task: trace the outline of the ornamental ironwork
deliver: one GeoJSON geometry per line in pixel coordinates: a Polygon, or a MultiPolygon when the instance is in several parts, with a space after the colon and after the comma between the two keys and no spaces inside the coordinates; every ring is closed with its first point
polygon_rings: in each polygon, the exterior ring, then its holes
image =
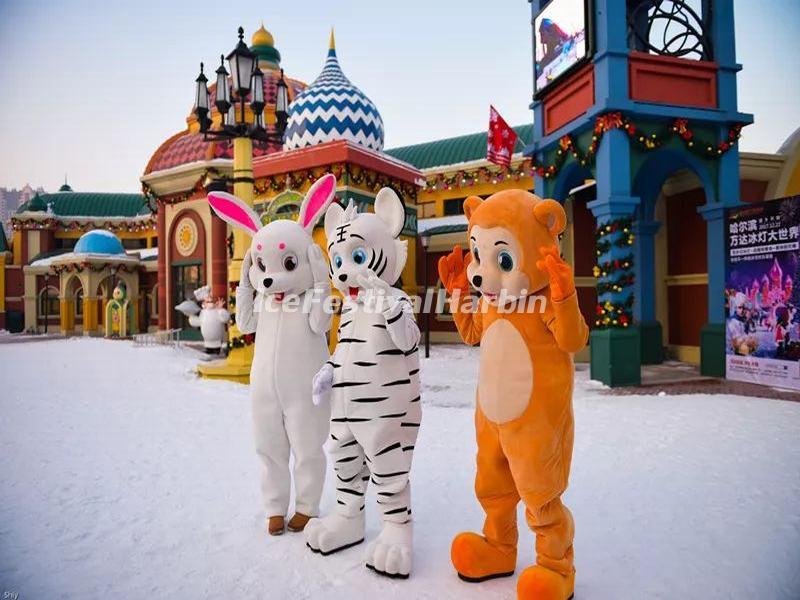
{"type": "Polygon", "coordinates": [[[627,0],[629,46],[634,49],[659,55],[700,60],[713,60],[713,52],[710,35],[711,9],[712,0],[627,0]]]}

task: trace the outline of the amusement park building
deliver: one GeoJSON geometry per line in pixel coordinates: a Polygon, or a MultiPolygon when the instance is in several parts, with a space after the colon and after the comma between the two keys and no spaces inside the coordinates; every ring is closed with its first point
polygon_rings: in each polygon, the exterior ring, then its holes
{"type": "MultiPolygon", "coordinates": [[[[185,128],[161,144],[148,163],[141,178],[144,194],[90,194],[65,189],[56,194],[41,195],[22,206],[12,218],[12,243],[0,239],[0,327],[43,330],[46,311],[54,329],[57,324],[63,332],[91,334],[102,330],[102,307],[110,294],[110,286],[76,276],[86,270],[109,275],[114,264],[126,264],[113,272],[137,275],[136,290],[128,293],[137,311],[137,330],[187,328],[183,315],[173,308],[196,288],[210,283],[213,296],[229,298],[230,231],[205,203],[206,190],[226,186],[232,175],[232,148],[228,142],[205,142],[194,114],[187,116],[185,128]],[[79,236],[98,228],[115,232],[132,261],[115,254],[98,263],[71,256],[60,262],[52,257],[71,253],[79,236]],[[49,276],[59,275],[58,285],[47,283],[49,276]]],[[[337,196],[343,203],[352,199],[366,210],[380,187],[391,185],[406,202],[407,218],[403,235],[410,240],[409,262],[400,282],[409,291],[420,291],[424,285],[437,286],[436,261],[456,243],[466,244],[462,201],[469,195],[487,196],[504,188],[523,187],[547,197],[554,190],[537,172],[531,150],[514,155],[509,169],[486,162],[486,133],[478,133],[383,151],[384,125],[374,104],[342,74],[332,38],[324,69],[311,86],[289,77],[290,118],[284,146],[254,144],[255,206],[263,221],[294,216],[310,183],[325,172],[334,172],[338,181],[337,196]],[[424,250],[418,232],[430,241],[424,250]]],[[[693,170],[684,167],[667,175],[653,203],[653,222],[661,224],[653,234],[655,318],[661,325],[662,345],[672,357],[698,363],[708,304],[709,269],[707,225],[698,209],[706,200],[703,185],[693,170]]],[[[589,323],[594,323],[597,298],[595,235],[596,218],[589,205],[597,196],[596,178],[588,171],[572,179],[562,194],[570,224],[562,239],[563,254],[574,266],[581,309],[589,323]]],[[[742,202],[756,202],[800,193],[800,129],[774,154],[738,153],[738,191],[742,202]]],[[[274,105],[281,58],[272,37],[263,27],[252,36],[251,49],[257,54],[264,77],[267,123],[274,122],[274,105]]],[[[452,319],[445,314],[430,318],[433,341],[456,341],[452,319]]],[[[525,146],[534,149],[535,125],[514,128],[525,146]]],[[[585,70],[574,73],[570,80],[585,78],[585,70]]],[[[212,108],[212,119],[219,123],[219,115],[212,108]]]]}
{"type": "MultiPolygon", "coordinates": [[[[535,192],[531,161],[521,153],[515,154],[508,170],[486,161],[486,133],[482,132],[387,150],[390,155],[419,167],[426,182],[417,195],[419,236],[427,235],[430,240],[427,252],[420,251],[417,266],[420,286],[424,285],[425,263],[427,259],[428,286],[438,287],[437,261],[457,243],[466,248],[466,221],[462,209],[463,200],[470,195],[485,197],[503,189],[521,187],[535,192]]],[[[663,343],[669,357],[693,363],[699,362],[700,330],[706,310],[707,263],[705,222],[696,209],[704,200],[699,179],[686,169],[668,177],[656,204],[657,218],[662,224],[656,236],[657,317],[663,326],[663,343]]],[[[569,225],[561,240],[562,252],[575,269],[580,306],[588,324],[594,323],[597,298],[596,291],[595,218],[587,206],[596,194],[594,179],[587,179],[571,190],[565,201],[569,225]]],[[[774,154],[742,152],[740,156],[740,188],[742,202],[755,202],[800,194],[800,132],[798,128],[774,154]]],[[[451,315],[441,314],[431,318],[432,342],[454,342],[459,339],[451,315]]],[[[532,126],[526,125],[513,128],[526,145],[531,141],[532,126]]],[[[587,349],[577,359],[589,359],[587,349]]]]}

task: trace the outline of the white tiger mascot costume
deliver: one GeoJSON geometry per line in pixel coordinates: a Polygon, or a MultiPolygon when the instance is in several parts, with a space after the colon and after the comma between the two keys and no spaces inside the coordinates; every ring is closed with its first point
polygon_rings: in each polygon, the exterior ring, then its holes
{"type": "Polygon", "coordinates": [[[329,362],[322,367],[314,380],[314,402],[331,401],[331,456],[334,463],[337,503],[336,511],[327,517],[310,520],[305,531],[308,547],[326,556],[364,541],[365,521],[365,494],[369,480],[375,485],[384,523],[380,535],[368,546],[365,566],[385,576],[408,578],[412,561],[412,532],[409,476],[415,442],[421,421],[418,344],[420,336],[411,301],[402,290],[391,287],[399,278],[407,259],[407,242],[398,239],[405,223],[405,212],[402,202],[390,188],[384,188],[376,195],[375,214],[359,214],[352,200],[346,209],[334,203],[326,211],[325,224],[333,283],[344,296],[337,347],[329,362]]]}

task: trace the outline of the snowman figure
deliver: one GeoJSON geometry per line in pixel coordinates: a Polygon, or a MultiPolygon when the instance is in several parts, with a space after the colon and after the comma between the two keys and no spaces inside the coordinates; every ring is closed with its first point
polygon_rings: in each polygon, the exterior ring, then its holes
{"type": "Polygon", "coordinates": [[[230,319],[230,313],[224,307],[224,300],[220,298],[212,298],[210,291],[210,286],[206,285],[194,291],[195,298],[200,304],[199,311],[195,314],[188,314],[189,324],[194,327],[199,327],[202,335],[204,347],[207,354],[218,354],[225,347],[227,338],[227,325],[230,319]]]}

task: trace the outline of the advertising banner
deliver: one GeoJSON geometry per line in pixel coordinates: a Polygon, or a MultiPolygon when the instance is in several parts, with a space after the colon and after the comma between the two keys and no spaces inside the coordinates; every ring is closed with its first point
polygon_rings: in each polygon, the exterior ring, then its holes
{"type": "Polygon", "coordinates": [[[794,197],[763,202],[744,208],[733,209],[728,212],[726,232],[726,355],[727,379],[738,380],[800,390],[800,316],[797,311],[800,289],[795,287],[800,259],[800,195],[794,197]]]}

